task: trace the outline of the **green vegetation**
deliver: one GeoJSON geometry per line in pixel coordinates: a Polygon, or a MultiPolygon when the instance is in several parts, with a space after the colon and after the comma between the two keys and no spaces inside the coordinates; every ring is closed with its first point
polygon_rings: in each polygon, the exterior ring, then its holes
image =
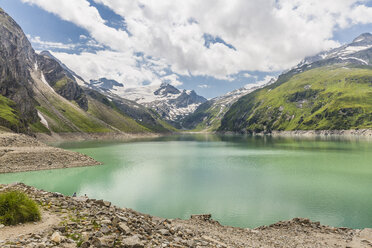
{"type": "Polygon", "coordinates": [[[24,193],[17,191],[13,191],[0,194],[0,223],[7,225],[15,225],[21,223],[37,221],[41,219],[40,211],[36,203],[31,199],[24,193]]]}
{"type": "Polygon", "coordinates": [[[47,120],[50,128],[54,132],[75,132],[98,133],[103,133],[112,131],[107,124],[90,115],[78,107],[77,105],[62,98],[51,95],[48,98],[48,102],[41,102],[41,106],[36,107],[42,113],[43,113],[47,120]]]}
{"type": "Polygon", "coordinates": [[[59,90],[68,83],[70,79],[66,76],[64,77],[60,80],[56,82],[53,86],[53,88],[57,91],[59,90]]]}
{"type": "Polygon", "coordinates": [[[19,115],[18,111],[15,109],[16,105],[13,101],[1,95],[0,96],[0,126],[1,126],[12,129],[12,130],[17,131],[21,129],[24,129],[24,126],[19,115]]]}
{"type": "Polygon", "coordinates": [[[332,130],[372,128],[372,69],[358,67],[337,65],[339,66],[327,66],[306,71],[295,75],[291,77],[285,77],[275,84],[256,91],[243,97],[231,107],[224,117],[219,131],[258,132],[276,130],[332,130]]]}
{"type": "Polygon", "coordinates": [[[88,113],[97,118],[103,120],[108,124],[124,132],[131,133],[136,133],[151,132],[150,130],[140,125],[136,121],[129,117],[123,114],[119,113],[116,107],[109,107],[91,98],[88,98],[89,107],[88,109],[88,113]]]}
{"type": "Polygon", "coordinates": [[[40,122],[37,122],[33,123],[29,125],[32,132],[37,133],[44,133],[51,134],[50,130],[46,127],[40,122]]]}
{"type": "Polygon", "coordinates": [[[191,130],[192,131],[216,131],[221,123],[221,119],[228,109],[228,107],[222,105],[222,103],[216,102],[210,100],[200,105],[195,111],[195,112],[189,115],[183,120],[182,125],[183,127],[191,130]]]}

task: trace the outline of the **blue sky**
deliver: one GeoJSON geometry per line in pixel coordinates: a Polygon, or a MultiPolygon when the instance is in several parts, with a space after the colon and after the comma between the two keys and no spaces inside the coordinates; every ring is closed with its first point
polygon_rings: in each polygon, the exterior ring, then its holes
{"type": "MultiPolygon", "coordinates": [[[[198,13],[198,9],[204,10],[204,6],[199,6],[190,0],[189,6],[179,6],[170,2],[161,6],[155,5],[142,6],[134,1],[104,0],[72,0],[70,5],[62,5],[61,0],[8,0],[0,0],[0,5],[22,28],[29,38],[36,50],[48,49],[71,68],[87,80],[102,77],[112,78],[131,87],[136,87],[143,84],[169,82],[181,88],[191,89],[208,98],[214,97],[249,84],[258,82],[279,75],[281,71],[289,68],[297,63],[305,56],[312,55],[322,50],[349,42],[362,33],[372,31],[372,18],[367,16],[372,6],[371,1],[357,1],[350,5],[348,1],[340,1],[337,9],[324,11],[329,0],[324,0],[324,5],[302,5],[297,2],[284,1],[279,7],[269,0],[260,1],[254,0],[248,4],[242,0],[241,6],[228,8],[231,13],[225,13],[230,1],[218,1],[221,6],[208,12],[198,13]],[[269,12],[256,13],[266,6],[285,16],[279,20],[294,23],[282,24],[269,12]],[[73,9],[82,8],[75,14],[65,14],[73,9]],[[61,9],[53,7],[50,3],[61,4],[61,9]],[[226,20],[226,14],[238,17],[226,20]],[[338,14],[341,18],[335,19],[338,14]],[[96,25],[90,24],[97,21],[96,25]],[[293,32],[289,30],[293,26],[293,32]]],[[[208,5],[214,1],[205,1],[205,10],[209,9],[208,5]]]]}

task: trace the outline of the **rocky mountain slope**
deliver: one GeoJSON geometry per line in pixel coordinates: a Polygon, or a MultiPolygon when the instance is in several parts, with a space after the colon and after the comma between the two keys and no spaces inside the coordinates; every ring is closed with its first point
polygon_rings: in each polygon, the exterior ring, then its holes
{"type": "Polygon", "coordinates": [[[281,75],[275,83],[253,92],[239,99],[224,116],[219,131],[250,132],[270,132],[274,130],[325,130],[368,129],[372,128],[372,34],[362,34],[351,43],[307,59],[291,70],[281,75]]]}
{"type": "MultiPolygon", "coordinates": [[[[119,108],[115,105],[124,105],[111,103],[111,99],[96,94],[84,87],[84,80],[47,52],[35,53],[21,28],[4,11],[0,10],[0,107],[0,124],[15,131],[26,132],[62,133],[69,132],[92,133],[108,133],[113,132],[140,133],[164,131],[169,131],[167,125],[163,125],[159,116],[146,109],[135,104],[127,103],[126,107],[119,108]],[[141,109],[137,115],[133,114],[137,109],[141,109]],[[127,114],[134,116],[139,116],[136,120],[127,114]]],[[[122,101],[118,98],[117,102],[122,101]]]]}
{"type": "Polygon", "coordinates": [[[107,81],[97,80],[99,81],[91,81],[90,87],[99,90],[104,94],[113,94],[123,98],[131,100],[137,103],[152,109],[161,116],[161,117],[170,122],[175,122],[187,115],[195,111],[198,106],[206,101],[207,101],[204,97],[197,95],[195,91],[180,90],[170,84],[164,83],[159,86],[158,85],[152,86],[146,86],[134,88],[126,88],[122,86],[118,82],[114,83],[113,80],[107,81]]]}
{"type": "MultiPolygon", "coordinates": [[[[224,95],[209,100],[198,106],[198,108],[192,113],[188,115],[181,119],[177,127],[183,129],[191,130],[196,131],[216,131],[220,127],[222,118],[232,105],[240,98],[266,85],[260,86],[251,85],[253,86],[248,86],[235,90],[224,95]]],[[[271,81],[266,84],[267,85],[271,84],[276,80],[272,79],[271,81]]]]}

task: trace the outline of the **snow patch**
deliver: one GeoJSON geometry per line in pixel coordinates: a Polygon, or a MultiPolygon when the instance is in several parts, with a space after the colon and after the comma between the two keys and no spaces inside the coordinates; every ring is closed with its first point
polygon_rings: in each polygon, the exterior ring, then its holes
{"type": "Polygon", "coordinates": [[[45,127],[49,129],[49,126],[47,121],[41,113],[40,111],[37,111],[38,116],[41,120],[40,121],[45,127]]]}
{"type": "Polygon", "coordinates": [[[56,92],[54,90],[49,84],[46,80],[44,75],[41,71],[41,81],[50,89],[54,92],[56,92]]]}
{"type": "Polygon", "coordinates": [[[74,77],[78,85],[83,86],[87,85],[86,84],[86,83],[74,75],[74,77]]]}

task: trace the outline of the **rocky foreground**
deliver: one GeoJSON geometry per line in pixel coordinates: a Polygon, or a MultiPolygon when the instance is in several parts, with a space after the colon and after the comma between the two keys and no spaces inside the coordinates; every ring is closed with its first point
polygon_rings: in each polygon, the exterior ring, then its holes
{"type": "Polygon", "coordinates": [[[246,229],[223,226],[212,220],[210,215],[194,215],[189,220],[169,219],[164,219],[136,212],[130,209],[116,207],[107,201],[91,199],[87,197],[71,197],[56,193],[47,192],[22,184],[13,184],[11,185],[0,185],[0,191],[13,190],[19,190],[24,192],[39,203],[42,210],[43,220],[37,223],[26,224],[12,227],[0,226],[0,247],[36,247],[40,248],[47,247],[120,247],[137,248],[146,247],[372,247],[372,229],[355,230],[346,228],[335,228],[322,225],[318,222],[312,222],[307,219],[295,219],[253,229],[246,229]]]}
{"type": "Polygon", "coordinates": [[[0,133],[0,173],[5,173],[25,171],[29,171],[51,169],[97,165],[101,164],[100,163],[85,155],[78,153],[48,146],[29,136],[23,134],[7,133],[8,132],[0,133]]]}

